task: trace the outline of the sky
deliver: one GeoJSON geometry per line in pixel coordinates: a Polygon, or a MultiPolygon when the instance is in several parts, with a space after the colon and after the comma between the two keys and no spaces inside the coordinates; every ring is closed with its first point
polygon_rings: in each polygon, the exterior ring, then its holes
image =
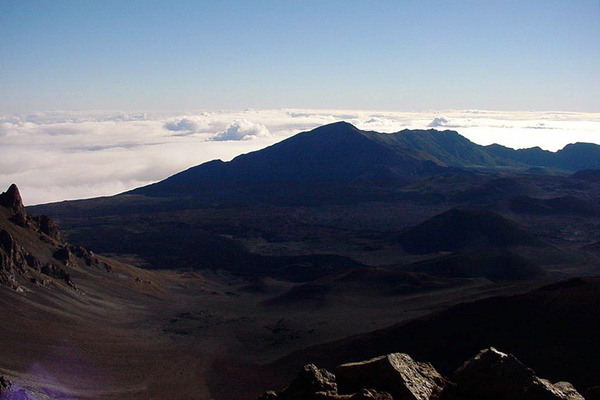
{"type": "Polygon", "coordinates": [[[239,154],[258,149],[320,125],[345,119],[363,129],[385,132],[423,128],[452,129],[480,144],[498,143],[517,148],[537,146],[554,151],[573,141],[600,143],[600,0],[415,0],[373,1],[339,0],[301,1],[270,0],[218,1],[196,0],[0,0],[0,192],[14,181],[20,188],[26,205],[114,194],[156,181],[197,164],[214,159],[228,160],[239,154]]]}
{"type": "Polygon", "coordinates": [[[484,109],[531,111],[548,110],[600,112],[600,2],[596,0],[397,0],[391,1],[321,0],[317,1],[245,0],[241,1],[173,0],[0,0],[0,113],[65,110],[177,110],[202,109],[294,108],[366,109],[415,111],[447,109],[484,109]]]}

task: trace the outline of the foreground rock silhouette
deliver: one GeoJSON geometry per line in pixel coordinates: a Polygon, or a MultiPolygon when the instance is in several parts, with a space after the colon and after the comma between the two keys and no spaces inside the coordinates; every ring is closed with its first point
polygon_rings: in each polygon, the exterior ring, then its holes
{"type": "Polygon", "coordinates": [[[357,400],[362,399],[385,400],[531,400],[585,400],[569,382],[552,383],[536,376],[534,371],[524,365],[513,355],[503,353],[492,347],[483,350],[465,363],[448,379],[440,375],[431,364],[415,361],[409,355],[402,353],[394,353],[361,362],[349,363],[338,366],[335,375],[312,364],[306,365],[293,382],[285,389],[279,392],[269,391],[260,396],[258,400],[357,400]]]}

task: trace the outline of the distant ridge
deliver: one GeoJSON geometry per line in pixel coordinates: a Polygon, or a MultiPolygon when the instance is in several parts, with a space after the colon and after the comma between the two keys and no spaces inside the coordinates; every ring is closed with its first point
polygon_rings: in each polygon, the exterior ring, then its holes
{"type": "Polygon", "coordinates": [[[150,196],[173,197],[204,195],[232,197],[232,195],[259,196],[266,191],[280,191],[318,185],[329,188],[362,182],[378,183],[436,174],[451,169],[509,170],[518,171],[546,168],[572,172],[582,169],[600,169],[600,146],[587,143],[572,144],[555,153],[536,148],[517,150],[498,145],[484,146],[477,145],[454,131],[420,130],[404,130],[391,134],[360,130],[347,122],[338,122],[301,133],[261,150],[241,155],[228,162],[216,160],[199,165],[174,175],[160,182],[133,190],[127,193],[150,196]]]}
{"type": "Polygon", "coordinates": [[[554,168],[569,171],[576,171],[588,169],[600,169],[600,146],[592,143],[579,143],[569,144],[555,153],[537,147],[517,150],[496,144],[485,146],[486,151],[491,155],[497,157],[531,166],[554,168]]]}

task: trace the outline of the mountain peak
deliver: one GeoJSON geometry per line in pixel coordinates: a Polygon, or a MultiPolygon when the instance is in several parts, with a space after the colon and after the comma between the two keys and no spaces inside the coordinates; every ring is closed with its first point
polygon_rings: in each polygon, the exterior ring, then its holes
{"type": "Polygon", "coordinates": [[[346,135],[354,133],[360,134],[363,132],[353,125],[345,121],[340,121],[318,127],[310,131],[303,133],[312,137],[335,136],[346,135]]]}

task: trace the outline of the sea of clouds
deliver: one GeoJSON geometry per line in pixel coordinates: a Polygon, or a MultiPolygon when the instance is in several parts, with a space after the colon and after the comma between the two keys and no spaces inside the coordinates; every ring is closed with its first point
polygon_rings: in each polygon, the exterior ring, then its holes
{"type": "Polygon", "coordinates": [[[477,144],[497,143],[514,148],[541,147],[554,152],[572,142],[600,142],[600,113],[552,112],[511,112],[478,110],[407,112],[278,109],[268,110],[170,112],[53,112],[7,115],[0,117],[0,192],[13,183],[17,184],[27,205],[74,199],[111,195],[161,180],[184,169],[214,159],[229,160],[238,155],[263,148],[298,133],[322,125],[343,120],[351,123],[361,129],[392,133],[404,129],[454,129],[477,144]]]}

